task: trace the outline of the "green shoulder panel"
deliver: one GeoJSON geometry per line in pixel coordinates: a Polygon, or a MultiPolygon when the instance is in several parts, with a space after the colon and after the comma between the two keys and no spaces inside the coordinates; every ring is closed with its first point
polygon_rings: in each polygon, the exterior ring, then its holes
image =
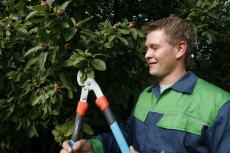
{"type": "Polygon", "coordinates": [[[157,100],[155,96],[152,92],[150,92],[146,91],[150,89],[150,87],[148,87],[140,94],[139,99],[136,105],[135,111],[134,112],[134,116],[143,122],[144,122],[149,112],[149,111],[153,110],[154,106],[156,105],[153,103],[157,101],[155,100],[157,100]]]}
{"type": "Polygon", "coordinates": [[[144,122],[149,112],[152,112],[164,114],[162,118],[157,125],[163,128],[171,129],[180,130],[192,133],[199,135],[201,132],[203,125],[211,126],[216,117],[220,108],[228,101],[230,100],[230,94],[227,92],[199,78],[192,93],[190,94],[177,92],[177,91],[170,89],[165,90],[162,94],[158,100],[155,96],[154,93],[146,91],[150,88],[148,87],[142,92],[138,101],[134,112],[134,116],[140,120],[144,122]]]}

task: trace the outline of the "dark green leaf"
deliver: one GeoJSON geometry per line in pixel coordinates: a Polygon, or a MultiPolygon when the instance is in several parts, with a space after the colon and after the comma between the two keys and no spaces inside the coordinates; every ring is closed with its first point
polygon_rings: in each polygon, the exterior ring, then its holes
{"type": "Polygon", "coordinates": [[[47,6],[43,5],[36,5],[32,7],[33,9],[39,12],[42,12],[47,10],[47,6]]]}
{"type": "Polygon", "coordinates": [[[34,136],[38,136],[38,134],[35,126],[31,126],[28,133],[28,137],[31,138],[34,136]]]}
{"type": "Polygon", "coordinates": [[[64,10],[66,9],[66,8],[69,4],[70,2],[71,4],[71,1],[67,1],[63,3],[60,8],[64,10]]]}
{"type": "Polygon", "coordinates": [[[55,48],[51,53],[50,51],[50,55],[49,53],[48,58],[51,63],[55,63],[56,59],[57,52],[55,48]]]}
{"type": "Polygon", "coordinates": [[[48,52],[41,52],[38,58],[39,69],[40,68],[42,70],[44,70],[45,66],[45,63],[47,59],[48,52]]]}
{"type": "Polygon", "coordinates": [[[83,122],[82,129],[84,132],[90,135],[93,135],[94,133],[93,129],[87,124],[88,123],[83,122]]]}
{"type": "Polygon", "coordinates": [[[137,30],[134,28],[133,28],[129,31],[131,31],[132,36],[136,41],[137,37],[137,30]]]}
{"type": "Polygon", "coordinates": [[[21,1],[13,6],[15,7],[13,8],[20,10],[18,9],[22,9],[26,4],[26,1],[21,1]]]}
{"type": "Polygon", "coordinates": [[[79,22],[81,24],[82,24],[92,19],[92,17],[89,17],[79,22]]]}
{"type": "Polygon", "coordinates": [[[221,3],[217,2],[216,3],[212,3],[212,5],[208,7],[208,10],[210,10],[214,8],[221,3]]]}
{"type": "Polygon", "coordinates": [[[99,59],[92,59],[91,62],[92,65],[95,69],[103,71],[106,70],[106,66],[105,62],[99,59]]]}
{"type": "Polygon", "coordinates": [[[65,77],[65,74],[62,70],[59,74],[59,77],[61,81],[64,86],[68,86],[67,81],[65,77]]]}
{"type": "Polygon", "coordinates": [[[34,16],[39,12],[37,11],[31,11],[29,15],[27,16],[25,20],[27,20],[34,16]]]}
{"type": "Polygon", "coordinates": [[[104,46],[106,48],[112,48],[111,44],[108,42],[109,43],[105,43],[104,46]]]}
{"type": "Polygon", "coordinates": [[[63,27],[68,28],[71,26],[69,25],[68,22],[62,20],[60,23],[63,27]]]}
{"type": "Polygon", "coordinates": [[[70,60],[68,60],[64,61],[61,65],[63,67],[68,67],[73,65],[74,61],[70,60]]]}
{"type": "Polygon", "coordinates": [[[13,54],[12,54],[15,59],[21,62],[25,62],[25,61],[22,55],[21,55],[17,52],[13,52],[13,54]]]}
{"type": "Polygon", "coordinates": [[[119,36],[115,36],[122,41],[125,45],[128,45],[128,41],[124,38],[119,36]]]}
{"type": "Polygon", "coordinates": [[[30,59],[27,63],[24,69],[30,68],[30,66],[34,64],[34,63],[38,61],[38,58],[36,57],[31,59],[30,59]]]}
{"type": "Polygon", "coordinates": [[[86,35],[87,36],[94,38],[98,37],[97,36],[95,33],[90,30],[86,29],[83,29],[83,31],[81,31],[81,33],[86,35]]]}
{"type": "Polygon", "coordinates": [[[49,36],[47,32],[46,33],[46,29],[40,28],[38,28],[37,31],[38,37],[41,41],[42,42],[47,42],[49,40],[49,36]]]}
{"type": "Polygon", "coordinates": [[[116,36],[117,35],[112,35],[111,36],[110,35],[108,39],[111,43],[112,40],[113,42],[113,40],[116,36]]]}
{"type": "Polygon", "coordinates": [[[66,32],[64,37],[66,41],[68,41],[72,39],[76,33],[77,32],[77,28],[71,27],[72,28],[68,28],[66,32]]]}
{"type": "Polygon", "coordinates": [[[213,12],[209,12],[208,15],[209,16],[210,16],[216,19],[220,19],[219,18],[218,14],[217,14],[213,12]]]}

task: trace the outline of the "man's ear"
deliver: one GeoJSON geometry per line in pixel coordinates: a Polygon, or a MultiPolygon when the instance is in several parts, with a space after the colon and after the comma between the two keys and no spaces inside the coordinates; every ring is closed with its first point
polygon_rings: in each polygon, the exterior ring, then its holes
{"type": "Polygon", "coordinates": [[[178,55],[175,57],[180,58],[183,56],[185,56],[186,51],[187,47],[187,43],[184,41],[182,41],[178,43],[177,54],[178,55]]]}

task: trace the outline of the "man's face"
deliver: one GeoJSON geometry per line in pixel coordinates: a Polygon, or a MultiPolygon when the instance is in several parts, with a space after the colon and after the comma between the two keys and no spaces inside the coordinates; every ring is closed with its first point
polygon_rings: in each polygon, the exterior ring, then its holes
{"type": "Polygon", "coordinates": [[[164,78],[168,76],[173,73],[177,66],[176,58],[177,48],[169,44],[166,40],[164,35],[163,30],[155,30],[157,31],[153,31],[148,34],[145,45],[146,45],[147,51],[145,57],[149,65],[149,70],[150,74],[158,78],[164,78]]]}

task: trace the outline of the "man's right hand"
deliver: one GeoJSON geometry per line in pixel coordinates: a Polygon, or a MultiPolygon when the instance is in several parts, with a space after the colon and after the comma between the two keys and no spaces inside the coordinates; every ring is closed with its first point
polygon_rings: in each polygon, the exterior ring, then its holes
{"type": "Polygon", "coordinates": [[[91,142],[88,140],[82,139],[78,141],[71,147],[70,144],[70,140],[68,140],[64,141],[62,145],[63,149],[59,152],[62,153],[93,153],[93,148],[91,142]]]}

